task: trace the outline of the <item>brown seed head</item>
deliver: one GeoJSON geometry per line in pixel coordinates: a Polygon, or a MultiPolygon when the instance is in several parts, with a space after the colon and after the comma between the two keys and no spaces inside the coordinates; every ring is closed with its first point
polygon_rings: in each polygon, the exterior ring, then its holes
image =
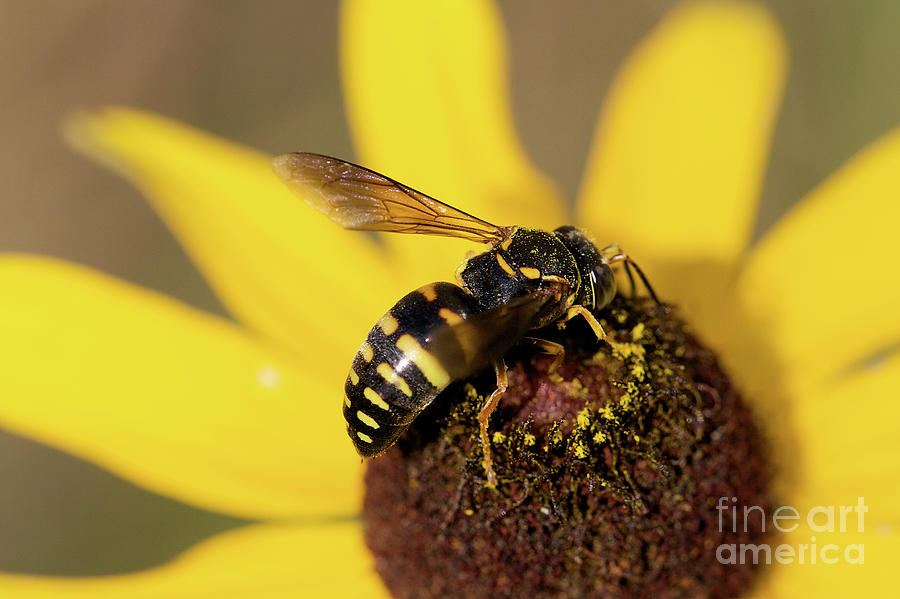
{"type": "Polygon", "coordinates": [[[746,406],[712,354],[691,335],[669,307],[617,297],[602,323],[613,343],[598,345],[574,323],[556,339],[568,347],[565,362],[556,374],[548,374],[549,358],[522,351],[508,356],[510,387],[490,422],[498,489],[486,488],[476,414],[494,386],[490,372],[452,386],[420,417],[400,443],[368,466],[364,507],[365,534],[378,571],[397,599],[507,598],[732,597],[746,591],[754,575],[754,566],[721,564],[715,550],[722,543],[759,543],[766,540],[758,518],[732,528],[730,511],[723,527],[715,507],[720,497],[737,498],[730,506],[759,506],[770,514],[770,476],[766,448],[746,406]]]}

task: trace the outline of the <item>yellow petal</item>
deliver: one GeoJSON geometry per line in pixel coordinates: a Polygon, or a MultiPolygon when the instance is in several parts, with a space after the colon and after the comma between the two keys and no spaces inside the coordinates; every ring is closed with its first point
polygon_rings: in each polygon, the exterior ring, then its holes
{"type": "Polygon", "coordinates": [[[364,234],[345,231],[297,199],[274,174],[269,157],[151,114],[119,107],[75,116],[68,125],[69,137],[77,147],[110,165],[132,180],[144,193],[181,242],[229,310],[248,325],[300,352],[330,355],[334,349],[348,360],[372,323],[388,307],[396,294],[380,251],[364,234]]]}
{"type": "MultiPolygon", "coordinates": [[[[782,544],[791,547],[790,554],[787,549],[781,549],[784,563],[777,562],[777,553],[773,553],[772,564],[762,571],[760,583],[748,596],[752,599],[792,599],[812,597],[824,599],[843,599],[847,597],[873,597],[890,596],[896,586],[896,566],[900,557],[900,535],[895,531],[865,526],[865,532],[856,532],[856,514],[847,517],[847,531],[821,532],[803,525],[770,544],[773,552],[782,544]],[[812,563],[812,553],[816,561],[812,563]]],[[[790,529],[796,521],[785,520],[782,527],[790,529]]],[[[817,523],[826,522],[821,516],[816,516],[817,523]]],[[[801,519],[805,519],[809,512],[801,511],[801,519]]]]}
{"type": "Polygon", "coordinates": [[[256,342],[229,322],[199,312],[162,296],[133,287],[96,272],[53,260],[12,256],[0,259],[0,418],[0,426],[73,453],[149,489],[206,508],[247,517],[261,518],[355,513],[361,488],[359,460],[345,436],[340,407],[344,369],[314,370],[256,342]]]}
{"type": "Polygon", "coordinates": [[[330,524],[299,526],[256,525],[225,533],[197,545],[169,564],[150,570],[131,574],[100,577],[56,578],[0,574],[0,596],[21,599],[157,599],[244,598],[263,599],[337,597],[344,599],[389,599],[389,595],[375,573],[372,557],[367,553],[358,522],[338,522],[330,524]]]}
{"type": "Polygon", "coordinates": [[[792,503],[814,505],[831,505],[864,496],[870,509],[869,517],[874,524],[892,522],[900,527],[900,506],[897,501],[900,490],[900,408],[896,398],[900,385],[900,352],[883,362],[844,378],[819,385],[800,396],[793,408],[797,442],[796,451],[790,453],[790,459],[798,462],[798,479],[793,481],[792,503]]]}
{"type": "MultiPolygon", "coordinates": [[[[523,152],[515,131],[508,98],[504,31],[497,8],[489,2],[478,0],[439,2],[351,0],[343,5],[341,20],[342,68],[347,112],[359,156],[363,164],[438,199],[498,225],[519,224],[550,228],[563,224],[563,213],[555,192],[523,152]]],[[[389,239],[403,258],[409,260],[407,284],[414,286],[433,279],[450,277],[469,246],[457,240],[411,239],[396,234],[389,239]]]]}
{"type": "MultiPolygon", "coordinates": [[[[773,357],[785,368],[787,386],[794,392],[812,383],[822,383],[850,364],[883,349],[900,339],[900,273],[894,263],[900,252],[900,238],[896,231],[900,213],[900,128],[864,150],[819,187],[775,227],[753,252],[738,282],[739,298],[752,319],[742,324],[767,337],[773,357]]],[[[754,356],[747,356],[750,365],[754,356]]]]}
{"type": "Polygon", "coordinates": [[[690,2],[677,7],[633,52],[614,82],[598,124],[579,199],[579,221],[607,243],[617,242],[643,266],[662,296],[684,305],[692,316],[704,317],[703,310],[716,308],[709,278],[727,268],[744,248],[752,228],[776,112],[782,90],[786,61],[784,42],[768,11],[756,4],[733,2],[690,2]]]}

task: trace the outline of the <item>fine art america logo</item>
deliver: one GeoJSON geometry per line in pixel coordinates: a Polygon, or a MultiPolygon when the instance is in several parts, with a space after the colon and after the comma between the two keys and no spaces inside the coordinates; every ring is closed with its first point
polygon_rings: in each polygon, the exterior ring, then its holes
{"type": "MultiPolygon", "coordinates": [[[[780,506],[769,513],[761,506],[737,506],[737,497],[720,497],[715,508],[718,513],[718,529],[720,533],[747,532],[750,526],[756,527],[761,523],[763,532],[777,531],[783,533],[793,533],[804,523],[811,533],[864,532],[864,517],[868,510],[863,497],[858,497],[856,505],[827,505],[813,506],[803,513],[794,507],[786,505],[780,506]]],[[[853,543],[840,545],[833,543],[820,544],[812,533],[807,542],[795,544],[784,543],[773,545],[767,543],[755,544],[720,544],[716,550],[717,561],[724,564],[770,564],[774,561],[783,564],[835,564],[839,562],[854,564],[864,564],[864,543],[853,543]]]]}

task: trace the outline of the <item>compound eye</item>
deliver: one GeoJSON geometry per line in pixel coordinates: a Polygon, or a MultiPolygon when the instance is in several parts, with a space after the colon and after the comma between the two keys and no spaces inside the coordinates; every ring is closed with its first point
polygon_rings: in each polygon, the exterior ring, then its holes
{"type": "Polygon", "coordinates": [[[593,266],[590,275],[594,289],[594,309],[599,310],[605,308],[612,300],[616,293],[616,283],[612,269],[606,264],[601,263],[593,266]]]}

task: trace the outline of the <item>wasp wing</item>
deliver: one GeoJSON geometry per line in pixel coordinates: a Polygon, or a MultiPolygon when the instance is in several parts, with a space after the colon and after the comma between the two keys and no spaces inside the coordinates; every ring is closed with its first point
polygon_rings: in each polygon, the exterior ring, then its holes
{"type": "Polygon", "coordinates": [[[277,174],[293,188],[299,188],[302,196],[309,204],[337,223],[348,229],[436,235],[456,237],[484,243],[495,243],[504,240],[512,228],[496,226],[443,203],[389,178],[357,165],[334,158],[310,153],[291,153],[276,157],[273,163],[277,174]]]}
{"type": "Polygon", "coordinates": [[[481,370],[506,353],[523,338],[539,314],[555,296],[555,291],[548,289],[541,289],[524,296],[516,298],[505,304],[493,309],[473,315],[458,323],[437,329],[430,334],[429,349],[447,371],[452,379],[462,378],[481,370]]]}

